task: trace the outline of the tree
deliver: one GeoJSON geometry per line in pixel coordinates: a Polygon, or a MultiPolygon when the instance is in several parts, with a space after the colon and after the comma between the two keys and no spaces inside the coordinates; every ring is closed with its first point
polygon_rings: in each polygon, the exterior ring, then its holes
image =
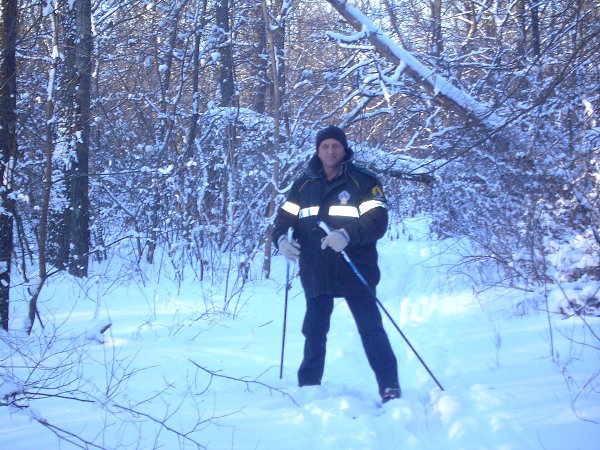
{"type": "Polygon", "coordinates": [[[0,171],[0,327],[7,331],[9,324],[9,308],[13,243],[13,223],[15,212],[15,200],[13,194],[13,185],[17,154],[17,119],[16,115],[17,81],[16,49],[18,30],[18,9],[16,0],[2,0],[1,5],[0,40],[0,146],[1,150],[0,171]]]}
{"type": "MultiPolygon", "coordinates": [[[[275,201],[278,191],[278,187],[275,183],[279,183],[280,173],[279,149],[281,140],[281,129],[283,106],[283,100],[285,84],[284,46],[285,38],[285,18],[287,14],[287,10],[283,8],[282,1],[274,5],[275,9],[272,14],[265,0],[262,0],[262,6],[270,65],[270,69],[273,89],[272,101],[273,133],[271,141],[272,146],[273,178],[274,182],[272,187],[266,215],[269,221],[274,220],[275,210],[275,201]],[[272,16],[276,19],[276,25],[272,27],[272,16]]],[[[263,273],[266,278],[270,276],[271,260],[271,238],[272,226],[270,222],[266,234],[265,253],[263,267],[263,273]]]]}
{"type": "Polygon", "coordinates": [[[58,66],[59,97],[57,103],[56,113],[59,117],[58,121],[55,151],[53,155],[55,166],[62,174],[62,181],[54,187],[54,195],[65,196],[66,204],[58,210],[56,220],[61,226],[54,228],[54,239],[57,248],[55,258],[57,265],[68,268],[71,274],[81,277],[87,276],[89,255],[89,168],[91,83],[93,66],[92,56],[93,40],[91,29],[91,0],[77,0],[73,2],[60,0],[57,9],[63,35],[63,50],[64,58],[58,66]]]}
{"type": "Polygon", "coordinates": [[[69,227],[70,236],[69,240],[70,246],[69,273],[81,277],[87,276],[88,269],[90,236],[89,235],[89,152],[90,146],[91,98],[93,62],[92,56],[93,48],[93,39],[91,27],[91,0],[76,0],[74,4],[76,24],[75,28],[76,32],[73,44],[75,51],[75,72],[78,82],[76,93],[77,114],[75,119],[77,124],[76,159],[72,167],[72,180],[70,192],[69,227]]]}
{"type": "Polygon", "coordinates": [[[431,0],[431,10],[433,31],[432,36],[432,46],[431,51],[432,55],[436,56],[440,56],[443,51],[442,21],[442,0],[431,0]]]}
{"type": "MultiPolygon", "coordinates": [[[[176,153],[175,149],[177,144],[173,131],[175,125],[173,114],[176,110],[178,105],[172,84],[175,72],[174,63],[174,56],[178,49],[178,36],[182,12],[187,2],[183,0],[171,3],[166,12],[167,18],[160,24],[166,38],[164,39],[162,33],[158,33],[151,38],[155,40],[157,52],[156,58],[158,73],[159,88],[158,95],[158,108],[160,112],[157,121],[155,134],[154,153],[150,160],[155,169],[167,166],[166,162],[172,161],[176,153]]],[[[163,178],[156,173],[151,184],[152,192],[151,197],[152,201],[149,206],[150,224],[146,258],[149,263],[153,263],[160,228],[161,216],[162,196],[164,192],[163,178]]]]}
{"type": "Polygon", "coordinates": [[[219,100],[220,106],[225,107],[234,106],[235,102],[234,65],[230,24],[230,0],[218,0],[216,4],[216,38],[218,43],[219,57],[219,100]]]}

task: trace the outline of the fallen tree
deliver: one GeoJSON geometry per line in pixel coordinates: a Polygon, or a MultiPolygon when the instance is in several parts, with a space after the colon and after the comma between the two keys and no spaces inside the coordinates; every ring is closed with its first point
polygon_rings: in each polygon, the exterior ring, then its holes
{"type": "Polygon", "coordinates": [[[359,32],[351,36],[336,34],[335,38],[347,42],[351,42],[366,38],[373,46],[376,51],[390,61],[398,66],[394,77],[398,79],[405,74],[427,89],[431,94],[433,99],[446,109],[452,110],[465,120],[468,124],[479,128],[487,137],[504,150],[524,148],[524,139],[520,137],[518,131],[512,128],[509,120],[500,116],[493,110],[453,84],[446,78],[420,61],[413,55],[392,39],[385,32],[358,9],[346,0],[327,0],[349,24],[359,32]]]}

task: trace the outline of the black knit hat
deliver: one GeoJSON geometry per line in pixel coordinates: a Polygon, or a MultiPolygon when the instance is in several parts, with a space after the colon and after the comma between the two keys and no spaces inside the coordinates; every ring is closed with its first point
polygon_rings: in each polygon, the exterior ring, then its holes
{"type": "Polygon", "coordinates": [[[317,151],[322,141],[329,139],[334,139],[338,141],[343,145],[344,149],[348,152],[349,148],[346,136],[344,132],[341,128],[334,126],[328,126],[318,132],[316,139],[316,145],[317,151]]]}

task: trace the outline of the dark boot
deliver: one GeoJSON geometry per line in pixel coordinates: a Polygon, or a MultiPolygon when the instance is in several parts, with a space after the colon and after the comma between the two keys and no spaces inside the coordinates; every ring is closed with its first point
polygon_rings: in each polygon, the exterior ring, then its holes
{"type": "Polygon", "coordinates": [[[391,400],[401,398],[401,390],[398,388],[385,388],[381,393],[381,395],[382,403],[386,403],[391,400]]]}

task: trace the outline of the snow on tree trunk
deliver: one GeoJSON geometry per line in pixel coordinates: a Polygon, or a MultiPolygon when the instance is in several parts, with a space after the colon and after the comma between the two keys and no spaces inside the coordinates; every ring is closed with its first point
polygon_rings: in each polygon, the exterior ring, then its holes
{"type": "Polygon", "coordinates": [[[75,2],[76,28],[75,66],[79,84],[76,94],[78,108],[76,149],[77,161],[74,175],[71,185],[71,193],[70,234],[71,252],[69,264],[69,272],[75,276],[83,277],[87,275],[89,257],[89,183],[89,154],[91,113],[90,108],[91,100],[92,74],[93,64],[92,60],[93,40],[91,26],[91,0],[79,0],[75,2]]]}
{"type": "Polygon", "coordinates": [[[62,50],[64,57],[57,68],[57,95],[55,108],[56,120],[56,142],[52,159],[55,179],[52,196],[53,225],[50,234],[55,247],[54,262],[61,267],[68,267],[70,273],[76,276],[83,277],[87,275],[89,244],[89,185],[88,181],[91,89],[92,58],[91,5],[90,0],[77,0],[73,2],[62,0],[56,3],[60,29],[63,33],[62,50]]]}
{"type": "Polygon", "coordinates": [[[16,112],[17,87],[16,82],[16,47],[18,24],[17,16],[18,10],[16,0],[2,0],[2,13],[0,25],[0,146],[1,150],[0,173],[0,328],[8,331],[9,319],[10,283],[13,246],[13,220],[15,209],[15,201],[12,194],[13,190],[14,169],[17,156],[17,144],[16,127],[17,123],[16,112]]]}
{"type": "MultiPolygon", "coordinates": [[[[272,222],[275,212],[275,200],[278,192],[276,184],[280,176],[280,162],[278,157],[280,142],[280,129],[281,119],[283,84],[284,77],[282,72],[283,50],[285,29],[282,21],[278,26],[272,28],[269,10],[266,1],[263,0],[262,4],[268,51],[271,65],[271,72],[273,87],[273,94],[272,113],[274,126],[273,131],[272,145],[273,151],[272,157],[273,163],[273,184],[270,195],[270,198],[267,210],[267,216],[272,222]],[[273,30],[277,30],[277,35],[273,30]]],[[[269,223],[266,235],[265,250],[263,265],[263,273],[265,278],[269,278],[271,267],[271,243],[272,223],[269,223]]],[[[278,13],[282,12],[280,8],[278,13]]]]}

